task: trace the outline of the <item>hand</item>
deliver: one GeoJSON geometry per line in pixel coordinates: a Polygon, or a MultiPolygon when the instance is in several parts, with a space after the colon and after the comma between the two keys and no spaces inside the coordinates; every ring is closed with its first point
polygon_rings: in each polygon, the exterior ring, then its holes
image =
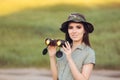
{"type": "Polygon", "coordinates": [[[55,57],[56,53],[56,51],[57,47],[55,46],[48,46],[48,52],[50,57],[55,57]]]}
{"type": "Polygon", "coordinates": [[[65,46],[63,45],[62,47],[64,51],[63,51],[66,55],[67,59],[69,57],[71,57],[72,50],[70,45],[68,41],[66,43],[65,41],[65,46]]]}

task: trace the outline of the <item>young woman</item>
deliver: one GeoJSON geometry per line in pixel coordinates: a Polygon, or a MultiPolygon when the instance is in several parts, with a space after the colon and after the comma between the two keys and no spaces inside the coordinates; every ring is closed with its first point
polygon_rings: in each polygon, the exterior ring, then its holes
{"type": "Polygon", "coordinates": [[[91,48],[89,40],[89,33],[92,33],[94,29],[93,25],[91,23],[87,22],[84,16],[78,13],[72,13],[68,18],[68,20],[63,23],[60,29],[61,31],[65,33],[65,37],[67,41],[65,44],[65,46],[62,46],[61,50],[63,54],[63,56],[59,58],[56,59],[56,55],[55,57],[56,51],[57,46],[48,46],[48,50],[50,59],[50,65],[52,73],[53,79],[54,80],[89,80],[90,76],[94,66],[95,62],[95,54],[93,49],[91,48]]]}

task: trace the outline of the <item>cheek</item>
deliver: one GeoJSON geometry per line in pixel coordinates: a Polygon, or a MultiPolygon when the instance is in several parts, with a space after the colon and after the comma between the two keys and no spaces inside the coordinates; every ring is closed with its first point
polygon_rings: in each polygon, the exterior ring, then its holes
{"type": "Polygon", "coordinates": [[[72,30],[68,30],[68,31],[69,36],[72,32],[72,30]]]}
{"type": "Polygon", "coordinates": [[[81,35],[85,33],[85,30],[83,29],[79,30],[78,31],[80,35],[81,33],[81,35]]]}
{"type": "Polygon", "coordinates": [[[85,33],[85,31],[84,30],[80,30],[79,33],[80,36],[78,37],[82,38],[85,33]]]}

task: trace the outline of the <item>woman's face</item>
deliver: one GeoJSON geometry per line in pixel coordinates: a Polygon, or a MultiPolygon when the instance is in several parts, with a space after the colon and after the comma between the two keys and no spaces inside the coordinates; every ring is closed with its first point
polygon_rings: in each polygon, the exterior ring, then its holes
{"type": "Polygon", "coordinates": [[[69,22],[68,29],[68,33],[73,42],[76,41],[82,41],[83,37],[83,36],[85,32],[83,24],[79,23],[71,22],[70,24],[69,22]]]}

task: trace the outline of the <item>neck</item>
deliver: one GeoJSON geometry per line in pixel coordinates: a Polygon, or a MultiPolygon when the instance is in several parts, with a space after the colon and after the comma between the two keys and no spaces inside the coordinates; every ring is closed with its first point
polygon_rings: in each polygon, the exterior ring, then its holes
{"type": "Polygon", "coordinates": [[[82,41],[73,41],[72,48],[75,48],[82,44],[82,41]]]}

